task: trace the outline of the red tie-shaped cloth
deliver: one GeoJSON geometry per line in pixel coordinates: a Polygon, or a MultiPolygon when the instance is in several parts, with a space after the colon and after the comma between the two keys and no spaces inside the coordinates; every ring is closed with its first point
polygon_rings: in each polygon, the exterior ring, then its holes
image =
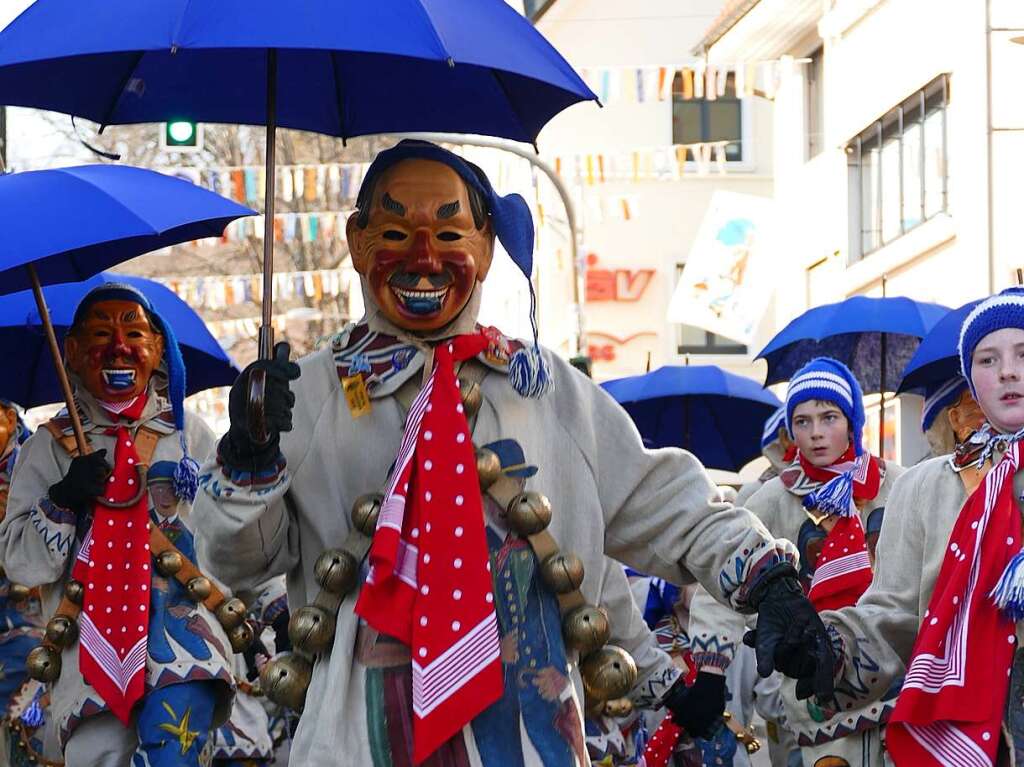
{"type": "Polygon", "coordinates": [[[826,538],[816,562],[808,597],[817,611],[838,609],[855,604],[872,582],[872,570],[863,526],[859,516],[834,517],[835,523],[826,538]]]}
{"type": "Polygon", "coordinates": [[[459,336],[436,347],[434,372],[409,409],[401,447],[388,483],[370,553],[370,571],[354,610],[374,628],[409,645],[413,680],[413,759],[418,765],[503,694],[503,675],[481,496],[473,446],[454,373],[454,363],[476,356],[487,348],[488,341],[482,334],[459,336]]]}
{"type": "Polygon", "coordinates": [[[136,504],[126,509],[111,509],[102,501],[125,502],[138,494],[138,457],[129,429],[119,426],[115,430],[114,468],[104,496],[95,503],[92,526],[80,550],[71,576],[86,585],[80,622],[79,666],[84,680],[96,690],[114,714],[127,726],[133,705],[144,695],[151,580],[148,523],[148,493],[143,493],[136,504]]]}

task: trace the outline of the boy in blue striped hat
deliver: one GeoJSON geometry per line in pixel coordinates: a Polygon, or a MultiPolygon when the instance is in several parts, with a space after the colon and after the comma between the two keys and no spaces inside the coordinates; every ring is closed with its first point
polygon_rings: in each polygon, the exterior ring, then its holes
{"type": "Polygon", "coordinates": [[[199,419],[185,418],[185,370],[174,333],[143,293],[128,285],[108,283],[91,290],[78,306],[65,341],[66,362],[74,386],[75,402],[91,452],[80,456],[66,411],[48,422],[23,444],[0,531],[0,559],[11,577],[30,586],[44,586],[44,614],[52,616],[44,642],[29,658],[29,670],[42,680],[54,681],[50,711],[68,766],[196,765],[205,760],[209,731],[227,717],[234,682],[226,655],[232,646],[213,611],[214,586],[201,576],[190,591],[175,574],[195,573],[191,533],[184,522],[197,488],[197,459],[205,459],[214,446],[211,432],[199,419]]]}

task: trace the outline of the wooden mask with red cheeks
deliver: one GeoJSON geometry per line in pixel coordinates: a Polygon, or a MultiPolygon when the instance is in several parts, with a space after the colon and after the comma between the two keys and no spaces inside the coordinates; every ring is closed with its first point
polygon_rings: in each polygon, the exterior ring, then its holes
{"type": "Polygon", "coordinates": [[[151,377],[163,358],[164,339],[151,323],[145,310],[139,303],[128,300],[113,299],[98,301],[87,309],[84,315],[69,333],[65,341],[65,354],[68,366],[79,378],[87,390],[99,400],[113,402],[129,400],[146,391],[151,377]]]}
{"type": "Polygon", "coordinates": [[[387,169],[375,180],[368,214],[358,211],[349,218],[346,232],[354,267],[366,280],[373,298],[383,315],[395,325],[412,332],[428,332],[440,329],[451,323],[464,309],[472,294],[476,283],[486,279],[493,254],[495,237],[489,218],[475,219],[467,186],[455,170],[440,162],[422,159],[406,159],[387,169]]]}
{"type": "Polygon", "coordinates": [[[0,456],[4,455],[8,452],[8,448],[12,446],[12,442],[17,438],[18,424],[18,417],[17,410],[13,407],[0,403],[0,456]]]}

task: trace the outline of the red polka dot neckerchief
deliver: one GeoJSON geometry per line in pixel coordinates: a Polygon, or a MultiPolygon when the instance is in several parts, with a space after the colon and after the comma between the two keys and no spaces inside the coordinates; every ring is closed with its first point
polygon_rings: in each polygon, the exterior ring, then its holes
{"type": "Polygon", "coordinates": [[[488,337],[481,333],[459,336],[435,347],[433,372],[410,408],[401,447],[388,483],[369,557],[370,571],[355,610],[371,627],[408,645],[413,665],[413,762],[420,763],[503,694],[503,676],[481,494],[469,426],[464,413],[454,371],[455,363],[477,356],[489,346],[488,337]]]}
{"type": "MultiPolygon", "coordinates": [[[[148,525],[148,493],[143,493],[135,505],[126,509],[112,509],[102,502],[126,502],[137,494],[139,456],[131,432],[122,424],[107,431],[115,438],[114,464],[105,495],[94,504],[92,527],[86,536],[73,568],[72,577],[86,585],[80,621],[79,667],[84,680],[94,688],[115,715],[127,726],[133,705],[144,695],[150,601],[151,570],[148,525]]],[[[135,420],[146,401],[122,413],[120,417],[135,420]]]]}

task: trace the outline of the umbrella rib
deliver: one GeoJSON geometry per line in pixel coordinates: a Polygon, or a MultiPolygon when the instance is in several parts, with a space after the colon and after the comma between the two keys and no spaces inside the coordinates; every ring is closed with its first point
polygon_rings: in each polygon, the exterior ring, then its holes
{"type": "Polygon", "coordinates": [[[105,113],[103,119],[100,123],[100,133],[107,126],[118,104],[126,86],[133,76],[146,52],[143,50],[137,53],[133,64],[128,70],[126,75],[122,80],[119,87],[115,92],[113,100],[109,107],[105,113]]]}
{"type": "MultiPolygon", "coordinates": [[[[529,135],[526,130],[521,118],[516,109],[516,106],[505,84],[502,80],[498,72],[494,69],[490,68],[491,74],[501,90],[520,129],[520,135],[529,135]]],[[[534,142],[535,150],[537,144],[534,142]]]]}
{"type": "Polygon", "coordinates": [[[423,0],[413,0],[413,5],[419,7],[426,18],[430,29],[446,61],[454,64],[454,59],[449,52],[445,43],[437,29],[435,24],[423,0]]]}
{"type": "Polygon", "coordinates": [[[338,59],[335,52],[331,52],[329,55],[331,59],[332,67],[332,73],[335,85],[335,91],[336,105],[338,113],[340,135],[343,141],[348,138],[345,126],[344,103],[342,92],[341,80],[338,68],[338,59]]]}

